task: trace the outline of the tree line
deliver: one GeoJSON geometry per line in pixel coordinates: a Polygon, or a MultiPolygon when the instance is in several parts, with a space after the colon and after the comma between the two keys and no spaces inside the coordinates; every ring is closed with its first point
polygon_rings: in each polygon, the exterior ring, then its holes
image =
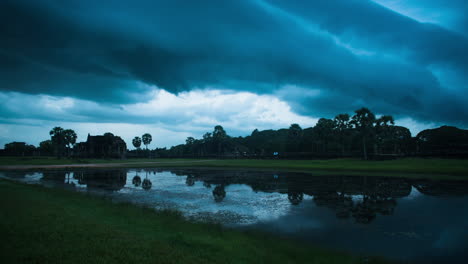
{"type": "Polygon", "coordinates": [[[344,114],[338,114],[332,119],[320,118],[315,126],[303,129],[299,124],[293,124],[286,129],[260,131],[256,129],[247,137],[230,137],[221,125],[217,125],[212,132],[207,132],[199,139],[188,137],[185,143],[168,149],[164,148],[154,149],[155,156],[162,157],[195,157],[256,158],[289,158],[293,159],[355,157],[360,157],[364,159],[388,159],[406,156],[432,156],[455,157],[468,157],[468,131],[448,126],[421,131],[416,137],[412,137],[408,128],[395,125],[394,118],[390,115],[385,115],[378,117],[367,108],[362,108],[355,111],[354,115],[344,114]]]}
{"type": "MultiPolygon", "coordinates": [[[[151,151],[148,147],[152,141],[152,136],[148,133],[133,138],[132,143],[136,150],[128,151],[128,157],[183,157],[190,158],[207,157],[230,158],[319,158],[360,157],[364,159],[384,159],[405,156],[432,156],[455,157],[468,157],[468,131],[449,126],[425,130],[412,137],[408,128],[396,125],[393,116],[385,115],[378,117],[367,108],[362,108],[355,111],[354,115],[344,114],[338,114],[332,119],[320,118],[315,126],[303,129],[299,124],[291,124],[289,128],[274,130],[266,130],[260,131],[256,129],[249,135],[244,137],[230,137],[221,125],[217,125],[212,132],[207,132],[199,140],[189,136],[184,143],[170,148],[156,148],[151,151]],[[143,143],[147,149],[140,149],[143,143]]],[[[41,142],[38,148],[23,142],[12,142],[5,145],[4,155],[14,155],[18,156],[38,154],[45,156],[57,155],[57,157],[70,156],[76,143],[77,135],[73,130],[54,127],[50,132],[50,139],[41,142]]]]}
{"type": "Polygon", "coordinates": [[[59,158],[65,156],[69,156],[73,147],[74,147],[76,143],[77,135],[75,131],[71,129],[66,129],[59,127],[55,127],[49,131],[50,139],[40,142],[39,147],[35,147],[34,145],[30,145],[24,142],[13,142],[5,144],[4,150],[4,154],[8,155],[17,156],[29,156],[33,155],[48,156],[56,156],[59,158]]]}

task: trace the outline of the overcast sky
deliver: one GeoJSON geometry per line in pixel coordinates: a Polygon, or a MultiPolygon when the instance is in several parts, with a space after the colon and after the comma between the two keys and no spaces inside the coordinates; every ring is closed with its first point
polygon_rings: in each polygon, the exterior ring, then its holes
{"type": "Polygon", "coordinates": [[[187,136],[199,138],[219,123],[232,136],[247,136],[255,129],[284,128],[295,122],[304,127],[313,126],[320,117],[332,118],[338,113],[350,113],[364,105],[376,113],[393,115],[399,124],[410,128],[413,135],[423,129],[448,124],[464,128],[468,127],[468,4],[463,0],[319,0],[311,1],[289,0],[169,0],[165,1],[147,0],[67,0],[1,0],[0,6],[0,145],[13,141],[24,141],[35,145],[48,138],[48,131],[55,126],[74,129],[78,135],[78,141],[85,141],[88,133],[95,134],[110,132],[122,136],[131,149],[131,138],[147,132],[153,135],[152,147],[168,147],[185,142],[187,136]]]}

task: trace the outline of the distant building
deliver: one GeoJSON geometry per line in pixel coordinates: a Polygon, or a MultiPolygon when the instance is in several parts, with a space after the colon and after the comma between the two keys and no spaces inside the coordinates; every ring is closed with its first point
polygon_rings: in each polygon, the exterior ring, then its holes
{"type": "Polygon", "coordinates": [[[105,133],[104,135],[92,136],[88,133],[87,141],[76,144],[74,148],[73,154],[75,157],[86,158],[119,158],[123,159],[126,158],[127,147],[125,141],[121,138],[119,136],[115,136],[111,133],[105,133]]]}

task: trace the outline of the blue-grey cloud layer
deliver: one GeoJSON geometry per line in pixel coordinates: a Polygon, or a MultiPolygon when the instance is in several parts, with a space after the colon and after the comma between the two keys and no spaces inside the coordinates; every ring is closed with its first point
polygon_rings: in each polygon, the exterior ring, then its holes
{"type": "MultiPolygon", "coordinates": [[[[141,83],[153,84],[172,92],[177,92],[212,85],[221,87],[282,95],[299,113],[317,116],[347,112],[361,106],[368,106],[378,112],[412,117],[423,120],[443,121],[466,125],[468,118],[468,98],[466,94],[468,70],[468,40],[463,30],[463,20],[453,29],[433,24],[424,24],[372,2],[363,0],[291,1],[272,0],[192,1],[99,1],[5,0],[0,3],[0,90],[37,94],[63,95],[87,99],[102,103],[128,103],[145,100],[144,94],[149,88],[141,83]],[[289,84],[306,89],[320,90],[317,94],[306,96],[300,92],[283,92],[284,86],[289,84]]],[[[428,1],[437,6],[441,1],[428,1]]]]}

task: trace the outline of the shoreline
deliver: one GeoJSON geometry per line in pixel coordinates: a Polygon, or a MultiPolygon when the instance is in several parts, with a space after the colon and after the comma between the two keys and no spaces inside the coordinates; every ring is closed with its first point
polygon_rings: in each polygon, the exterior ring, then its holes
{"type": "MultiPolygon", "coordinates": [[[[38,165],[0,165],[0,170],[17,170],[40,169],[57,169],[78,168],[109,168],[120,167],[125,168],[134,165],[156,165],[173,164],[177,164],[184,163],[184,161],[180,161],[162,162],[156,161],[158,162],[134,162],[112,163],[87,163],[65,164],[60,164],[38,165]]],[[[199,160],[197,161],[190,161],[191,163],[210,162],[216,160],[199,160]]]]}
{"type": "Polygon", "coordinates": [[[323,248],[319,246],[258,231],[244,231],[223,227],[219,224],[192,222],[182,217],[179,212],[167,210],[160,211],[127,203],[115,203],[103,198],[57,188],[50,188],[0,179],[0,205],[3,211],[8,213],[0,215],[0,228],[6,242],[0,249],[3,260],[7,263],[29,263],[33,261],[55,263],[155,263],[318,263],[362,263],[363,259],[368,263],[392,263],[381,257],[357,255],[338,250],[323,248]]]}
{"type": "Polygon", "coordinates": [[[453,160],[412,158],[384,161],[366,161],[354,159],[310,160],[264,160],[242,159],[145,159],[124,160],[71,159],[4,157],[0,157],[0,171],[15,171],[77,169],[136,168],[172,168],[203,169],[245,170],[297,172],[321,176],[332,175],[355,176],[379,176],[415,178],[468,180],[468,160],[453,160]]]}

